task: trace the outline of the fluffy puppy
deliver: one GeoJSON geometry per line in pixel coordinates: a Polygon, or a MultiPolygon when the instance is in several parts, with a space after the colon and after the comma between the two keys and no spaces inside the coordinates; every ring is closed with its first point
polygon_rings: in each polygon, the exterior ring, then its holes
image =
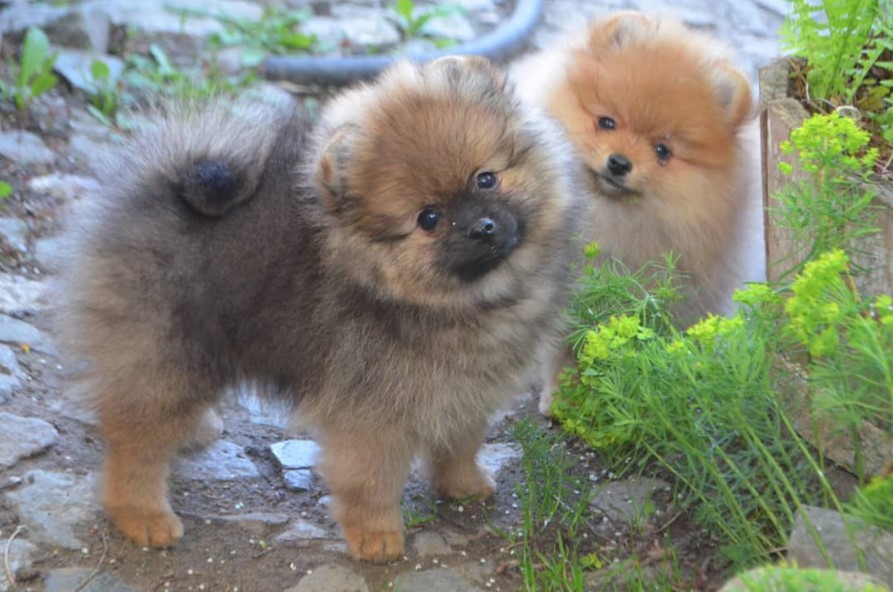
{"type": "Polygon", "coordinates": [[[591,204],[585,239],[598,241],[605,257],[620,259],[633,270],[672,251],[677,256],[686,298],[677,310],[683,323],[709,312],[722,313],[739,278],[738,267],[730,257],[740,236],[743,206],[752,187],[747,170],[752,161],[741,133],[753,114],[750,83],[732,64],[728,49],[713,37],[688,28],[679,21],[623,11],[591,22],[586,30],[564,45],[535,56],[515,70],[519,92],[525,101],[540,106],[561,122],[588,172],[591,204]]]}
{"type": "MultiPolygon", "coordinates": [[[[638,12],[622,12],[591,21],[585,30],[573,36],[564,44],[534,56],[519,64],[513,72],[523,101],[541,108],[558,120],[575,146],[579,161],[588,173],[588,192],[591,202],[583,239],[600,243],[603,259],[618,259],[634,270],[651,261],[659,261],[670,251],[677,257],[683,298],[673,309],[683,326],[710,312],[727,312],[732,291],[743,278],[735,246],[742,238],[745,203],[752,188],[747,170],[753,161],[745,146],[744,129],[753,113],[750,85],[746,77],[732,65],[729,51],[717,40],[671,19],[651,17],[638,12]]],[[[548,415],[557,369],[573,360],[563,351],[547,374],[539,409],[548,415]]]]}
{"type": "Polygon", "coordinates": [[[401,556],[404,545],[399,500],[414,454],[428,460],[433,487],[443,496],[488,496],[494,485],[475,460],[491,412],[526,384],[560,334],[559,312],[566,298],[569,259],[585,201],[571,174],[572,152],[556,125],[521,108],[502,72],[481,58],[445,58],[425,66],[400,62],[374,83],[351,90],[327,105],[317,132],[309,137],[304,117],[290,109],[222,104],[172,112],[119,158],[89,216],[72,224],[84,228],[66,282],[65,332],[76,356],[89,361],[84,375],[107,447],[102,497],[107,514],[127,537],[141,545],[166,547],[180,540],[184,527],[169,505],[165,483],[171,458],[200,431],[214,433],[214,417],[207,411],[228,385],[249,379],[294,403],[301,421],[315,428],[322,450],[319,468],[332,492],[334,513],[355,559],[384,560],[401,556]]]}

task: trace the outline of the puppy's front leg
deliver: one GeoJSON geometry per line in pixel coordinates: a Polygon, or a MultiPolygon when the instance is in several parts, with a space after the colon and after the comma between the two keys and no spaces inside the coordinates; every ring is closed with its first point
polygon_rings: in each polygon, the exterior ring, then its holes
{"type": "Polygon", "coordinates": [[[321,432],[322,457],[319,468],[332,492],[334,516],[341,527],[351,553],[355,559],[374,561],[392,560],[402,556],[404,549],[403,523],[400,506],[403,485],[408,474],[413,454],[413,447],[398,429],[384,426],[379,430],[326,426],[321,432]]]}

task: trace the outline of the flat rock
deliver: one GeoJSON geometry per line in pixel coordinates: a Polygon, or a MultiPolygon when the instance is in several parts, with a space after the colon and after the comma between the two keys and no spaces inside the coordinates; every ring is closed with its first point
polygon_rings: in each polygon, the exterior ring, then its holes
{"type": "Polygon", "coordinates": [[[669,490],[669,484],[663,480],[643,477],[610,482],[595,490],[589,505],[594,509],[601,512],[612,522],[616,524],[627,524],[640,518],[647,508],[654,493],[663,490],[669,490]]]}
{"type": "Polygon", "coordinates": [[[307,439],[291,439],[271,444],[270,449],[276,459],[283,468],[290,469],[304,469],[313,467],[320,450],[319,446],[314,441],[307,439]]]}
{"type": "Polygon", "coordinates": [[[211,517],[209,519],[218,521],[235,523],[243,525],[253,523],[259,523],[268,526],[280,526],[289,522],[290,518],[287,514],[283,513],[249,512],[249,513],[230,515],[223,515],[211,517]]]}
{"type": "Polygon", "coordinates": [[[0,155],[22,166],[45,165],[52,164],[55,158],[55,153],[49,149],[40,137],[30,132],[20,130],[0,131],[0,155]]]}
{"type": "Polygon", "coordinates": [[[475,31],[468,18],[461,14],[453,14],[449,16],[439,17],[435,17],[428,21],[422,29],[425,34],[436,37],[441,37],[451,39],[458,41],[467,41],[473,39],[476,35],[475,31]]]}
{"type": "Polygon", "coordinates": [[[92,475],[78,476],[71,474],[36,470],[28,473],[24,478],[25,485],[17,490],[6,493],[5,498],[12,506],[27,527],[30,540],[72,549],[80,549],[84,544],[74,535],[74,528],[94,520],[98,509],[94,496],[95,479],[92,475]]]}
{"type": "Polygon", "coordinates": [[[244,448],[232,442],[221,440],[217,440],[210,446],[200,451],[182,456],[175,461],[172,472],[178,478],[189,480],[214,481],[228,481],[259,477],[259,472],[253,462],[246,457],[244,448]]]}
{"type": "Polygon", "coordinates": [[[73,159],[75,163],[89,170],[98,170],[97,161],[99,156],[110,152],[114,146],[114,142],[110,137],[106,138],[75,132],[69,139],[69,147],[70,155],[73,159]]]}
{"type": "Polygon", "coordinates": [[[285,525],[289,522],[290,518],[287,514],[275,512],[271,513],[261,512],[253,512],[249,513],[232,515],[222,515],[208,517],[209,520],[234,524],[260,537],[271,528],[285,525]]]}
{"type": "Polygon", "coordinates": [[[491,0],[454,0],[453,4],[463,7],[465,10],[475,12],[491,12],[496,10],[496,4],[491,0]]]}
{"type": "Polygon", "coordinates": [[[313,480],[313,472],[308,469],[295,469],[293,470],[287,470],[283,472],[283,478],[287,488],[293,491],[306,491],[311,488],[313,480]]]}
{"type": "Polygon", "coordinates": [[[0,412],[0,467],[5,469],[14,465],[20,460],[38,453],[55,444],[58,440],[58,432],[52,425],[45,421],[35,418],[24,418],[4,412],[0,412]]]}
{"type": "Polygon", "coordinates": [[[26,374],[21,368],[14,352],[9,346],[0,344],[0,402],[6,401],[13,391],[20,387],[22,380],[26,378],[26,374]]]}
{"type": "Polygon", "coordinates": [[[106,55],[98,55],[94,52],[82,51],[70,49],[63,49],[58,52],[58,56],[53,69],[76,89],[91,95],[98,93],[107,85],[111,88],[115,88],[124,68],[124,62],[118,57],[106,55]],[[104,81],[98,81],[94,79],[90,69],[94,60],[99,60],[105,63],[109,70],[109,77],[104,81]]]}
{"type": "Polygon", "coordinates": [[[14,274],[0,273],[0,312],[9,313],[40,309],[46,307],[48,303],[47,296],[47,283],[32,280],[14,274]]]}
{"type": "Polygon", "coordinates": [[[394,25],[380,17],[360,16],[346,17],[340,21],[345,40],[355,46],[374,48],[380,48],[392,46],[398,44],[401,39],[400,33],[394,25]]]}
{"type": "Polygon", "coordinates": [[[82,588],[78,588],[90,575],[92,571],[90,568],[63,568],[50,571],[44,581],[44,592],[69,592],[76,590],[83,592],[138,592],[117,578],[105,572],[100,572],[82,588]]]}
{"type": "Polygon", "coordinates": [[[6,343],[16,347],[27,346],[32,349],[53,356],[57,355],[57,350],[50,337],[32,325],[24,321],[16,319],[4,314],[0,314],[0,342],[6,343]]]}
{"type": "MultiPolygon", "coordinates": [[[[14,575],[21,570],[26,570],[30,568],[37,551],[37,547],[28,541],[18,538],[9,543],[9,539],[0,539],[0,549],[6,550],[8,547],[8,563],[10,572],[14,575]]],[[[0,592],[5,592],[11,589],[9,581],[6,577],[5,570],[0,570],[0,592]]]]}
{"type": "Polygon", "coordinates": [[[281,430],[287,429],[288,424],[288,414],[283,406],[277,405],[275,401],[260,398],[254,391],[248,388],[241,387],[235,390],[238,403],[249,412],[250,421],[255,424],[272,426],[281,430]]]}
{"type": "Polygon", "coordinates": [[[483,562],[477,561],[468,561],[456,568],[459,574],[464,578],[472,583],[486,585],[495,574],[497,567],[496,563],[492,561],[483,562]]]}
{"type": "Polygon", "coordinates": [[[838,512],[817,507],[805,506],[796,514],[793,530],[788,543],[788,561],[801,567],[816,568],[832,567],[838,570],[868,573],[889,587],[893,587],[893,535],[875,527],[856,524],[851,518],[846,524],[838,512]],[[867,569],[862,567],[858,554],[858,549],[863,553],[867,569]],[[828,565],[825,554],[833,560],[833,566],[828,565]]]}
{"type": "Polygon", "coordinates": [[[213,17],[217,15],[253,21],[259,21],[264,13],[261,4],[240,0],[174,0],[162,3],[148,3],[143,0],[94,0],[89,4],[99,7],[105,11],[113,25],[129,28],[146,33],[199,38],[221,31],[223,27],[220,21],[213,17]],[[181,10],[193,11],[207,16],[181,16],[181,10]]]}
{"type": "Polygon", "coordinates": [[[21,252],[27,251],[27,244],[30,233],[30,230],[27,223],[18,218],[10,217],[2,217],[0,220],[0,236],[12,247],[21,252]]]}
{"type": "Polygon", "coordinates": [[[442,535],[436,532],[421,532],[414,536],[413,544],[413,548],[416,555],[422,558],[437,555],[445,555],[450,553],[451,549],[442,535]]]}
{"type": "Polygon", "coordinates": [[[9,34],[10,38],[20,42],[27,28],[34,26],[42,28],[52,43],[57,46],[91,49],[103,54],[107,49],[108,44],[110,24],[106,14],[95,10],[94,6],[53,6],[43,3],[18,3],[0,13],[0,31],[9,34]]]}
{"type": "Polygon", "coordinates": [[[99,426],[98,414],[86,403],[86,393],[81,390],[87,386],[83,384],[76,385],[72,384],[67,386],[58,396],[50,401],[49,406],[52,412],[64,417],[78,421],[91,426],[99,426]]]}
{"type": "Polygon", "coordinates": [[[479,592],[480,589],[464,579],[453,569],[439,569],[433,570],[403,573],[394,580],[393,592],[479,592]]]}
{"type": "Polygon", "coordinates": [[[369,592],[369,586],[362,577],[345,567],[324,565],[316,568],[310,573],[302,578],[296,586],[288,588],[285,592],[369,592]]]}
{"type": "Polygon", "coordinates": [[[500,443],[491,443],[483,445],[478,453],[477,460],[481,465],[491,471],[495,478],[505,466],[521,457],[521,450],[516,444],[500,443]]]}
{"type": "Polygon", "coordinates": [[[297,519],[287,530],[278,535],[275,539],[277,543],[294,542],[306,541],[330,538],[330,533],[326,530],[306,520],[301,519],[297,519]]]}
{"type": "MultiPolygon", "coordinates": [[[[328,16],[314,16],[309,18],[301,24],[301,33],[308,35],[315,35],[317,39],[317,46],[322,46],[323,54],[328,50],[337,51],[339,44],[344,40],[345,36],[341,23],[338,19],[328,16]]],[[[319,51],[318,47],[314,51],[319,51]]]]}
{"type": "Polygon", "coordinates": [[[881,592],[880,583],[866,574],[855,572],[848,572],[825,569],[805,569],[783,566],[766,566],[753,569],[737,576],[724,585],[718,592],[780,592],[818,590],[833,590],[837,592],[856,592],[865,591],[881,592]]]}
{"type": "Polygon", "coordinates": [[[33,244],[32,252],[36,260],[45,268],[52,271],[57,271],[61,268],[65,251],[65,241],[60,237],[47,237],[36,240],[33,244]]]}

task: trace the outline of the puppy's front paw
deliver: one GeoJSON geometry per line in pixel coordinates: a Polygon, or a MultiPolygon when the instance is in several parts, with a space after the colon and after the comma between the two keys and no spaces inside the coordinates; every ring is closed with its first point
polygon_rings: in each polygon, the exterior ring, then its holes
{"type": "Polygon", "coordinates": [[[404,536],[401,530],[391,531],[375,532],[358,529],[346,529],[344,534],[351,554],[354,559],[376,562],[383,562],[400,558],[404,552],[404,536]]]}
{"type": "Polygon", "coordinates": [[[126,537],[142,547],[148,547],[163,548],[173,546],[183,537],[184,529],[181,521],[172,511],[148,511],[131,508],[107,508],[107,513],[118,528],[126,537]]]}

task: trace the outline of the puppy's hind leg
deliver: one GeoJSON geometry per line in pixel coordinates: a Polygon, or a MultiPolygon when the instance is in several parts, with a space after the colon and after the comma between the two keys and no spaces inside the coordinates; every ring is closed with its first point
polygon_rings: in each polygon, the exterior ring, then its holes
{"type": "Polygon", "coordinates": [[[432,485],[437,494],[446,498],[461,498],[472,497],[481,500],[490,496],[496,489],[491,475],[476,463],[476,455],[484,440],[486,422],[481,422],[467,430],[464,436],[448,448],[435,448],[429,452],[429,457],[432,485]]]}
{"type": "Polygon", "coordinates": [[[175,377],[171,372],[143,372],[136,380],[120,381],[120,388],[106,389],[98,396],[101,430],[107,446],[102,493],[102,500],[107,514],[125,536],[141,546],[168,547],[178,542],[183,534],[183,524],[173,512],[167,498],[167,480],[171,460],[180,448],[194,439],[196,432],[208,418],[207,402],[193,397],[196,385],[175,377]]]}

